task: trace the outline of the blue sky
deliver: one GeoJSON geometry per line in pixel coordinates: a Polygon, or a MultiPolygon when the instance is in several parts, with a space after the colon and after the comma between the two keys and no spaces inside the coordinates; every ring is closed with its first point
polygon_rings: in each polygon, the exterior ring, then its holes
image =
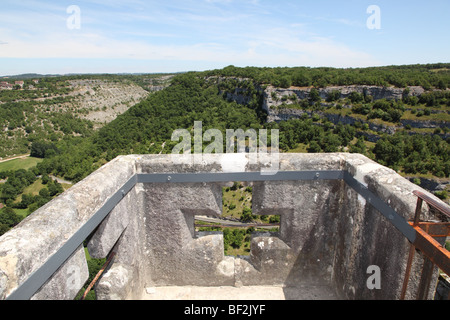
{"type": "Polygon", "coordinates": [[[131,72],[172,72],[221,68],[229,65],[242,66],[302,66],[359,67],[423,63],[450,62],[450,0],[411,1],[398,0],[392,1],[379,0],[315,1],[293,0],[289,1],[243,0],[167,0],[163,1],[119,0],[62,0],[56,1],[2,0],[0,12],[0,75],[27,73],[108,73],[131,72]],[[380,10],[381,29],[369,29],[366,22],[372,15],[366,9],[375,4],[380,10]],[[73,4],[80,9],[80,14],[66,10],[73,4]],[[70,25],[79,22],[79,28],[68,28],[68,19],[70,25]]]}

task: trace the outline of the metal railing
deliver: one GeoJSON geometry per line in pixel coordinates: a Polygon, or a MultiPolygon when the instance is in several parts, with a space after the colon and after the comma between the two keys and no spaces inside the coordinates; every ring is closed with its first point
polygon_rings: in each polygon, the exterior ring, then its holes
{"type": "Polygon", "coordinates": [[[405,297],[409,280],[412,263],[416,249],[420,250],[424,254],[426,258],[423,265],[417,296],[418,301],[425,299],[428,295],[434,269],[435,265],[448,275],[450,275],[450,252],[445,247],[445,238],[444,241],[444,245],[440,244],[435,238],[444,238],[450,236],[450,223],[446,222],[420,222],[420,218],[422,211],[422,207],[424,200],[430,207],[434,208],[450,219],[450,207],[446,205],[442,202],[438,202],[421,192],[416,190],[412,193],[418,197],[417,202],[414,220],[410,224],[415,230],[417,234],[416,240],[410,244],[410,248],[401,295],[402,301],[405,297]]]}

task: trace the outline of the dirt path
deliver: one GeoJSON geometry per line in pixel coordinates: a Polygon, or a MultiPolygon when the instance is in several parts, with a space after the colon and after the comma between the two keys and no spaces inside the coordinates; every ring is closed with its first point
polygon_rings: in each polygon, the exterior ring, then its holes
{"type": "Polygon", "coordinates": [[[30,156],[30,154],[26,154],[26,155],[15,156],[15,157],[4,159],[0,159],[0,163],[5,162],[16,159],[22,159],[26,158],[30,156]]]}
{"type": "Polygon", "coordinates": [[[70,181],[62,179],[63,178],[56,177],[52,175],[49,175],[49,177],[55,180],[59,183],[64,184],[68,184],[73,185],[74,183],[70,181]]]}

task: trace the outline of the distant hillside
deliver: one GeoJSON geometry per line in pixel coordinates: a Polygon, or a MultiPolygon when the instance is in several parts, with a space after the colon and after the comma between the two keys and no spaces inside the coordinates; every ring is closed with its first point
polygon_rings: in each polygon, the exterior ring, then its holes
{"type": "Polygon", "coordinates": [[[0,79],[19,79],[23,80],[28,79],[36,79],[48,77],[56,77],[61,75],[53,75],[47,74],[47,75],[32,73],[28,73],[30,74],[11,75],[5,76],[1,76],[0,79]]]}
{"type": "Polygon", "coordinates": [[[48,74],[26,73],[28,74],[8,75],[0,76],[0,79],[19,79],[23,80],[28,79],[36,79],[50,77],[54,78],[55,77],[75,77],[89,79],[101,77],[112,77],[117,76],[121,77],[125,76],[138,77],[144,76],[154,78],[159,78],[169,74],[163,73],[165,74],[157,73],[129,73],[107,74],[101,74],[103,73],[95,74],[78,73],[62,74],[48,74]]]}
{"type": "Polygon", "coordinates": [[[257,83],[283,88],[288,88],[292,86],[299,87],[309,87],[324,88],[328,86],[368,85],[385,87],[394,86],[400,88],[404,88],[408,86],[420,86],[427,90],[434,88],[443,90],[450,87],[450,63],[438,63],[436,64],[393,66],[362,68],[331,68],[327,67],[317,68],[301,67],[267,68],[249,67],[241,68],[233,66],[229,66],[223,69],[206,71],[202,74],[206,76],[218,76],[244,78],[251,79],[257,83]]]}
{"type": "MultiPolygon", "coordinates": [[[[285,152],[355,152],[362,153],[406,175],[416,174],[446,178],[450,176],[449,140],[444,137],[448,132],[448,126],[434,127],[422,132],[418,129],[402,126],[392,132],[384,131],[385,125],[396,124],[402,117],[427,121],[435,115],[430,112],[438,110],[446,117],[450,108],[448,104],[450,100],[446,89],[433,88],[417,90],[417,94],[403,94],[407,87],[400,89],[401,99],[388,100],[380,96],[378,101],[363,92],[321,96],[321,88],[309,87],[305,96],[280,93],[295,89],[278,88],[256,81],[259,73],[277,73],[280,69],[228,67],[222,70],[188,73],[176,76],[169,87],[150,96],[121,115],[86,139],[75,144],[66,143],[59,146],[60,154],[49,158],[41,164],[41,168],[72,180],[78,181],[104,163],[121,154],[169,153],[177,142],[171,141],[171,135],[174,130],[182,128],[191,130],[195,121],[202,121],[204,132],[209,128],[219,129],[225,134],[226,129],[268,128],[280,130],[280,149],[285,152]],[[280,110],[294,106],[302,113],[299,117],[267,122],[271,115],[266,102],[271,99],[280,101],[270,107],[280,110]],[[341,113],[355,117],[358,121],[351,123],[340,121],[333,122],[323,115],[327,112],[331,114],[341,113]],[[372,143],[366,139],[372,136],[378,137],[372,143]],[[372,122],[380,125],[372,127],[367,124],[372,122]],[[251,69],[255,78],[248,77],[251,69]]],[[[365,74],[369,78],[379,74],[386,79],[394,73],[401,74],[401,70],[442,87],[449,85],[447,71],[436,72],[425,66],[418,67],[384,68],[365,70],[354,70],[355,74],[365,74]]],[[[310,69],[311,74],[316,72],[324,77],[328,74],[322,69],[310,69]]],[[[351,70],[332,70],[335,76],[346,74],[351,70]]],[[[295,73],[298,68],[282,69],[287,73],[295,73]]],[[[413,78],[408,80],[415,83],[413,78]]]]}
{"type": "MultiPolygon", "coordinates": [[[[30,153],[36,166],[27,170],[16,170],[7,161],[0,175],[0,202],[5,203],[10,218],[7,225],[0,224],[0,234],[63,191],[63,186],[58,181],[78,182],[116,156],[126,154],[168,154],[181,141],[171,141],[175,129],[188,129],[194,142],[193,122],[201,120],[203,133],[210,129],[219,129],[225,137],[227,129],[279,129],[279,151],[316,153],[341,152],[361,153],[378,162],[389,167],[448,202],[450,189],[450,137],[449,122],[450,100],[449,64],[426,65],[357,69],[308,68],[240,68],[232,67],[204,72],[193,72],[175,75],[76,75],[40,78],[38,84],[30,79],[24,81],[24,90],[0,90],[0,156],[30,153]]],[[[205,140],[202,146],[207,147],[213,141],[205,140]]]]}
{"type": "Polygon", "coordinates": [[[18,153],[27,153],[36,141],[48,143],[50,152],[40,152],[46,159],[40,166],[41,170],[76,182],[119,154],[169,153],[177,142],[171,141],[172,132],[180,128],[191,130],[195,121],[202,121],[204,131],[210,128],[218,129],[225,133],[225,129],[280,129],[280,149],[285,152],[360,152],[405,174],[417,174],[447,178],[450,174],[448,117],[450,109],[450,64],[429,65],[397,66],[351,69],[317,68],[239,68],[230,66],[220,70],[179,74],[172,78],[161,78],[145,76],[115,76],[99,75],[88,78],[77,75],[66,77],[44,79],[38,84],[46,89],[20,91],[27,101],[7,100],[14,91],[0,92],[8,103],[2,105],[4,116],[2,145],[18,153]]]}
{"type": "Polygon", "coordinates": [[[161,76],[125,76],[111,75],[50,77],[41,78],[37,83],[33,74],[32,80],[25,80],[22,90],[0,90],[0,157],[29,153],[33,142],[37,141],[53,143],[65,137],[89,137],[93,132],[148,96],[152,91],[164,88],[170,80],[167,75],[161,76]]]}

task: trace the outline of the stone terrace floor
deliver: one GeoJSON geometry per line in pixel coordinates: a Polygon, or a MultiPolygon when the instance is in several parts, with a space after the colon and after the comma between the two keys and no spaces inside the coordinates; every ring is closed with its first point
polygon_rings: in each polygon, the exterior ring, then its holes
{"type": "Polygon", "coordinates": [[[162,287],[154,287],[146,288],[143,295],[142,300],[339,300],[330,287],[322,286],[299,286],[293,287],[271,286],[255,286],[233,287],[229,286],[219,287],[168,286],[162,287]]]}

